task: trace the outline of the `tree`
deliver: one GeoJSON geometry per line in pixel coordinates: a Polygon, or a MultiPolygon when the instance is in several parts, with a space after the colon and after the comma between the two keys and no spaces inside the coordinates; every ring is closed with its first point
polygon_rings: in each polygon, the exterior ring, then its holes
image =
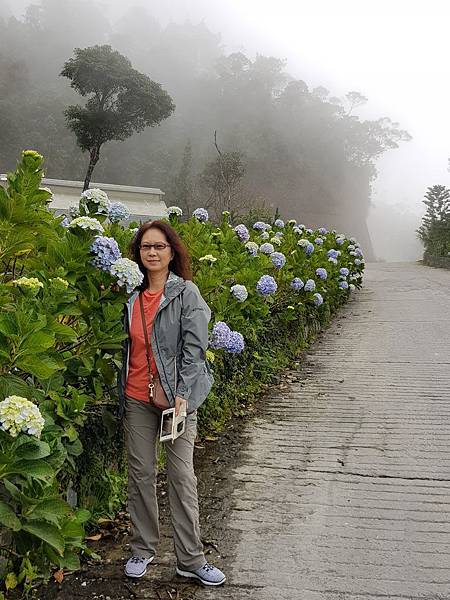
{"type": "Polygon", "coordinates": [[[75,58],[68,59],[60,75],[71,79],[71,86],[83,96],[89,96],[85,106],[71,105],[65,111],[67,125],[75,133],[79,147],[84,151],[89,151],[90,159],[84,183],[83,191],[88,189],[94,167],[99,159],[101,146],[106,142],[114,140],[123,141],[135,132],[139,132],[148,127],[158,125],[172,113],[175,107],[169,94],[158,84],[145,75],[132,68],[131,61],[107,45],[74,49],[75,58]]]}
{"type": "Polygon", "coordinates": [[[419,237],[425,245],[425,251],[435,256],[446,256],[450,248],[450,190],[442,185],[436,185],[429,187],[423,201],[427,208],[420,227],[417,231],[419,237]]]}

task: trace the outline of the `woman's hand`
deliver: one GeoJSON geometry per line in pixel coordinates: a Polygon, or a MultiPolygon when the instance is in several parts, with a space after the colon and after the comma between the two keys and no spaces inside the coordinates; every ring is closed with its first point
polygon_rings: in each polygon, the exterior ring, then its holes
{"type": "Polygon", "coordinates": [[[181,397],[180,396],[176,396],[175,401],[175,415],[177,418],[181,412],[182,417],[183,416],[187,416],[187,401],[181,397]]]}

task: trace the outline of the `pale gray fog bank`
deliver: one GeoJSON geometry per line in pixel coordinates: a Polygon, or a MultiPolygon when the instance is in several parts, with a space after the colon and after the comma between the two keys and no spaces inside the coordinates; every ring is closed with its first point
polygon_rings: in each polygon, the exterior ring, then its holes
{"type": "Polygon", "coordinates": [[[450,73],[445,29],[450,13],[448,3],[438,0],[365,3],[345,0],[337,5],[330,0],[305,1],[281,0],[275,4],[266,0],[228,1],[82,0],[0,0],[0,104],[0,172],[13,168],[21,148],[34,147],[46,156],[48,177],[82,180],[88,159],[77,146],[73,135],[65,125],[63,111],[70,104],[84,103],[59,74],[76,47],[109,44],[130,60],[135,68],[163,86],[176,104],[175,112],[158,127],[149,128],[123,142],[105,143],[95,173],[95,180],[162,188],[168,204],[178,204],[188,211],[207,204],[215,193],[213,181],[217,158],[213,137],[217,130],[221,150],[233,157],[240,176],[235,184],[233,209],[238,215],[257,205],[317,228],[322,225],[359,238],[370,260],[417,260],[423,252],[415,232],[426,209],[421,202],[429,185],[449,185],[448,156],[450,73]]]}

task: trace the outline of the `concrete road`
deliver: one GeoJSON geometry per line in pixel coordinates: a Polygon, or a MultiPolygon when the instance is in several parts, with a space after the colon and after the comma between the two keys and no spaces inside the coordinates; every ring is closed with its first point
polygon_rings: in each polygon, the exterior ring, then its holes
{"type": "Polygon", "coordinates": [[[200,591],[195,597],[234,600],[323,600],[450,599],[450,272],[412,264],[369,264],[367,269],[364,289],[356,293],[330,328],[316,341],[288,384],[274,389],[248,427],[249,444],[242,450],[241,464],[232,474],[235,484],[228,526],[238,535],[224,562],[229,580],[223,588],[200,591]]]}

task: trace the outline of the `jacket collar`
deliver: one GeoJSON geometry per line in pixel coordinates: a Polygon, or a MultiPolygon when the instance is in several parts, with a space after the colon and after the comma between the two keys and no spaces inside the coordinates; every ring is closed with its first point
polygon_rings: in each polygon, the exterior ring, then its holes
{"type": "MultiPolygon", "coordinates": [[[[160,308],[163,303],[165,304],[180,294],[183,290],[185,286],[185,280],[177,275],[171,271],[169,271],[169,276],[168,276],[160,302],[160,308]]],[[[130,295],[128,302],[129,306],[132,307],[139,294],[139,291],[135,291],[130,295]]]]}

